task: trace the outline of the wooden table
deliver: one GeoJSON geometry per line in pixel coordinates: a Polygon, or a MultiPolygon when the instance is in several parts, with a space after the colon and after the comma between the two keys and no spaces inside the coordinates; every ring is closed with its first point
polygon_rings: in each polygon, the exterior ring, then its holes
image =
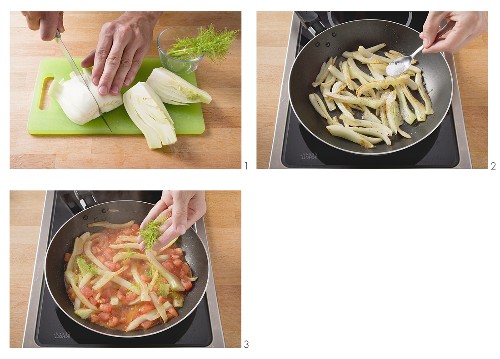
{"type": "MultiPolygon", "coordinates": [[[[291,12],[259,12],[257,16],[257,49],[258,77],[257,112],[257,168],[268,168],[278,104],[292,14],[291,12]]],[[[473,168],[488,168],[488,72],[487,68],[488,44],[488,33],[479,37],[455,55],[456,67],[459,84],[468,141],[473,168]]]]}
{"type": "MultiPolygon", "coordinates": [[[[240,206],[241,198],[239,191],[210,191],[206,193],[207,211],[205,222],[210,250],[212,266],[225,341],[227,347],[241,347],[241,260],[240,256],[241,238],[241,210],[240,206]]],[[[11,237],[10,264],[11,281],[10,294],[10,347],[18,347],[22,346],[22,341],[29,298],[35,257],[39,235],[45,192],[35,191],[12,191],[10,195],[11,208],[10,233],[11,237]]]]}
{"type": "MultiPolygon", "coordinates": [[[[232,45],[231,52],[223,62],[213,63],[207,59],[203,60],[197,72],[199,86],[210,93],[213,98],[212,104],[203,105],[206,129],[203,135],[181,135],[176,144],[159,150],[149,150],[143,135],[45,136],[32,136],[27,133],[27,121],[40,60],[45,57],[63,57],[59,47],[53,42],[41,42],[39,33],[28,30],[24,16],[19,12],[11,12],[11,141],[10,168],[241,168],[241,36],[232,45]]],[[[65,12],[64,19],[66,44],[74,57],[84,57],[95,48],[101,27],[106,22],[117,18],[121,12],[65,12]]],[[[241,29],[241,12],[165,12],[155,26],[153,40],[166,27],[192,26],[196,28],[213,23],[217,29],[241,29]]],[[[147,57],[159,56],[153,42],[147,57]]]]}

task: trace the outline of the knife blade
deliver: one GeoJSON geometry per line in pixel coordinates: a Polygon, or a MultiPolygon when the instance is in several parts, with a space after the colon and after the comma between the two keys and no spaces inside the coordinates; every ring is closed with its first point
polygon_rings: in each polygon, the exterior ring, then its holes
{"type": "Polygon", "coordinates": [[[99,114],[110,131],[112,131],[104,116],[102,111],[97,100],[94,95],[90,89],[89,85],[85,79],[83,74],[77,66],[73,58],[67,49],[65,45],[62,40],[60,32],[56,30],[56,40],[70,65],[75,75],[79,75],[85,85],[95,101],[98,108],[99,114]]]}

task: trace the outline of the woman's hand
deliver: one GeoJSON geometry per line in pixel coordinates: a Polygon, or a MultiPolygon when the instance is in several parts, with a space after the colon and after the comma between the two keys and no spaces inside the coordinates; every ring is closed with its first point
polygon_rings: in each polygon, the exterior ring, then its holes
{"type": "MultiPolygon", "coordinates": [[[[161,198],[152,209],[140,225],[141,230],[150,222],[158,218],[169,218],[159,229],[162,234],[153,248],[160,248],[179,236],[184,234],[188,228],[204,215],[206,211],[205,191],[171,191],[167,190],[162,193],[161,198]]],[[[139,235],[138,240],[143,251],[145,247],[145,243],[139,235]]]]}
{"type": "Polygon", "coordinates": [[[39,11],[22,11],[22,14],[25,16],[29,29],[36,31],[36,30],[40,30],[40,36],[43,41],[50,41],[54,39],[57,31],[64,32],[63,17],[63,12],[39,11]]]}
{"type": "Polygon", "coordinates": [[[423,53],[449,52],[453,53],[459,50],[478,36],[487,31],[487,21],[486,12],[429,12],[420,37],[423,41],[424,45],[423,53]],[[444,19],[455,22],[455,26],[440,38],[436,40],[436,35],[439,29],[440,22],[444,19]]]}
{"type": "Polygon", "coordinates": [[[82,67],[89,67],[93,65],[92,77],[92,81],[98,88],[99,94],[104,95],[110,93],[117,96],[123,86],[128,86],[134,79],[145,55],[148,51],[152,41],[153,33],[153,28],[162,12],[126,12],[116,20],[104,24],[100,32],[96,50],[92,51],[81,63],[82,67]]]}

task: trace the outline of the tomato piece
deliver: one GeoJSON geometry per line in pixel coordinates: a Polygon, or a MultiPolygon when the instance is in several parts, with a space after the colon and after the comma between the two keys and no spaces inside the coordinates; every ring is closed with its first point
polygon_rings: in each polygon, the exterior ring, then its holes
{"type": "Polygon", "coordinates": [[[141,323],[141,327],[144,329],[148,329],[149,328],[153,325],[153,321],[147,320],[141,323]]]}
{"type": "Polygon", "coordinates": [[[171,272],[175,268],[174,264],[170,261],[166,261],[161,264],[165,267],[164,268],[171,272]]]}
{"type": "Polygon", "coordinates": [[[118,326],[119,321],[118,317],[114,316],[113,316],[108,320],[107,325],[108,327],[112,328],[116,326],[117,324],[118,326]]]}
{"type": "Polygon", "coordinates": [[[170,307],[168,310],[168,313],[171,317],[175,317],[179,315],[178,314],[175,308],[174,307],[170,307]]]}
{"type": "Polygon", "coordinates": [[[191,280],[190,280],[187,278],[181,278],[181,283],[185,289],[187,291],[191,290],[193,286],[191,280]]]}
{"type": "Polygon", "coordinates": [[[91,304],[95,306],[98,304],[97,300],[93,297],[92,296],[88,298],[91,304]]]}
{"type": "Polygon", "coordinates": [[[182,256],[183,254],[183,250],[180,248],[174,248],[174,253],[177,255],[182,256]]]}
{"type": "Polygon", "coordinates": [[[110,248],[105,248],[103,252],[104,257],[108,260],[111,261],[113,257],[114,253],[112,249],[110,248]]]}
{"type": "Polygon", "coordinates": [[[100,322],[101,321],[108,321],[110,318],[110,313],[104,312],[102,312],[98,314],[100,322]]]}
{"type": "Polygon", "coordinates": [[[92,313],[90,317],[91,322],[95,323],[95,322],[99,321],[99,317],[97,313],[92,313]]]}
{"type": "Polygon", "coordinates": [[[112,271],[114,271],[115,265],[115,263],[111,261],[107,261],[103,263],[106,267],[112,271]]]}
{"type": "Polygon", "coordinates": [[[104,303],[106,304],[102,304],[99,306],[99,310],[103,312],[110,313],[111,313],[112,309],[112,305],[108,303],[104,303]]]}
{"type": "Polygon", "coordinates": [[[178,259],[175,259],[174,261],[173,259],[173,263],[175,267],[180,267],[182,264],[183,263],[182,260],[178,259]]]}
{"type": "Polygon", "coordinates": [[[131,302],[136,299],[138,295],[132,292],[128,291],[125,296],[125,300],[123,300],[127,303],[131,302]]]}
{"type": "Polygon", "coordinates": [[[154,304],[150,303],[151,302],[146,302],[139,308],[139,312],[142,314],[145,314],[151,311],[156,308],[155,307],[154,304]]]}
{"type": "Polygon", "coordinates": [[[135,234],[136,234],[139,229],[139,225],[135,223],[131,226],[132,233],[135,234]]]}
{"type": "Polygon", "coordinates": [[[141,280],[145,282],[149,282],[147,283],[151,282],[152,278],[151,278],[144,274],[141,274],[140,277],[141,280]]]}
{"type": "Polygon", "coordinates": [[[85,285],[80,289],[83,295],[87,298],[91,297],[93,295],[93,291],[89,286],[85,285]]]}

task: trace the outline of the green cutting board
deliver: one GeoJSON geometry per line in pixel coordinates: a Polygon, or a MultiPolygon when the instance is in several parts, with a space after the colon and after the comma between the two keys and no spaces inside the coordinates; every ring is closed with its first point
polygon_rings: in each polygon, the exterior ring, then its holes
{"type": "MultiPolygon", "coordinates": [[[[128,115],[123,105],[111,111],[103,114],[112,131],[111,133],[101,118],[97,118],[83,125],[78,125],[69,120],[55,99],[50,98],[50,104],[45,109],[41,109],[42,91],[46,79],[52,78],[56,81],[69,78],[71,67],[65,58],[43,58],[41,62],[35,86],[34,94],[28,121],[28,132],[33,135],[55,135],[108,134],[118,135],[141,134],[141,131],[137,128],[128,115]]],[[[201,103],[182,106],[165,105],[174,122],[176,134],[200,134],[204,132],[205,126],[202,110],[201,103]]],[[[161,67],[160,59],[156,58],[145,58],[131,86],[122,89],[122,93],[140,81],[146,81],[154,68],[161,67]]],[[[194,73],[181,76],[197,87],[196,77],[194,73]]],[[[75,58],[75,63],[80,64],[82,58],[75,58]]]]}

